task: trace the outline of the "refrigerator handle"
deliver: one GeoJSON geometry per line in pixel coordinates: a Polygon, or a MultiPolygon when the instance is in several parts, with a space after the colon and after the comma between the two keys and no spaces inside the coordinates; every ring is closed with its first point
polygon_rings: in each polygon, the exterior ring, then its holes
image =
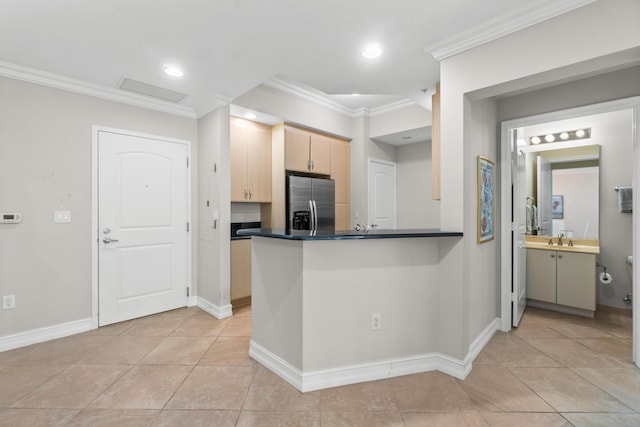
{"type": "Polygon", "coordinates": [[[313,200],[309,200],[310,213],[309,224],[309,229],[311,230],[315,229],[315,214],[314,209],[313,200]]]}
{"type": "Polygon", "coordinates": [[[317,209],[316,202],[317,201],[313,200],[313,206],[314,224],[314,230],[317,230],[318,226],[318,222],[317,209]]]}

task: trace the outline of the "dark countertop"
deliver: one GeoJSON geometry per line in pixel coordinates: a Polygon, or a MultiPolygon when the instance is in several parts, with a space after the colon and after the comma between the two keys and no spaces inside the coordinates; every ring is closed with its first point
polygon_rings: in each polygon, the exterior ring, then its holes
{"type": "Polygon", "coordinates": [[[250,236],[257,236],[274,238],[292,240],[344,240],[367,239],[394,238],[446,237],[463,237],[463,232],[443,231],[439,229],[380,229],[363,231],[349,230],[340,230],[320,231],[312,232],[308,230],[273,229],[269,228],[252,228],[250,229],[241,229],[237,231],[237,235],[250,236]]]}

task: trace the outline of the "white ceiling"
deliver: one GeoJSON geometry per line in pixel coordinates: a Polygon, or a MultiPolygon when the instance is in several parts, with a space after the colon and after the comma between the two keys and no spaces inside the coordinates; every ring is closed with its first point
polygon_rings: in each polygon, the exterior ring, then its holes
{"type": "Polygon", "coordinates": [[[177,104],[197,117],[232,100],[261,83],[276,82],[313,93],[350,111],[371,110],[408,99],[430,109],[430,96],[439,78],[439,64],[430,53],[455,43],[470,46],[465,40],[494,38],[586,4],[592,0],[190,0],[2,0],[0,6],[0,68],[16,65],[22,70],[46,72],[47,79],[56,76],[115,91],[126,78],[188,95],[177,104]],[[381,43],[384,55],[374,60],[363,58],[360,53],[364,44],[373,41],[381,43]],[[184,78],[173,78],[163,74],[162,65],[169,63],[179,65],[185,72],[184,78]]]}

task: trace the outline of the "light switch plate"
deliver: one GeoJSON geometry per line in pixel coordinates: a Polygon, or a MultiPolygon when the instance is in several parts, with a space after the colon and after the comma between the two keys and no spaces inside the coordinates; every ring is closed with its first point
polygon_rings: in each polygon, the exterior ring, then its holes
{"type": "Polygon", "coordinates": [[[57,223],[70,223],[71,221],[71,211],[69,210],[55,210],[54,213],[54,222],[57,223]]]}

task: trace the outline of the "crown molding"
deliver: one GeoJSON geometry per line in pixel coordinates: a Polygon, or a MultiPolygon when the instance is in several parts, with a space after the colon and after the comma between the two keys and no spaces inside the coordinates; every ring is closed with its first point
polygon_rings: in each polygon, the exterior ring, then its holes
{"type": "Polygon", "coordinates": [[[345,107],[337,103],[327,99],[318,94],[285,81],[277,78],[271,78],[263,83],[265,86],[273,88],[280,91],[306,100],[341,114],[351,117],[356,117],[359,113],[359,111],[355,111],[345,107]]]}
{"type": "Polygon", "coordinates": [[[0,61],[0,76],[11,78],[50,87],[131,105],[189,118],[197,118],[194,110],[188,107],[154,99],[122,90],[94,84],[31,68],[3,61],[0,61]]]}
{"type": "Polygon", "coordinates": [[[195,109],[195,114],[198,119],[213,111],[226,105],[231,103],[232,99],[220,94],[216,94],[214,97],[204,104],[199,107],[195,109]]]}
{"type": "Polygon", "coordinates": [[[415,102],[409,99],[404,99],[399,101],[376,108],[369,111],[369,114],[371,117],[388,113],[402,109],[412,107],[419,105],[415,102]]]}
{"type": "Polygon", "coordinates": [[[543,5],[534,3],[498,17],[492,20],[450,37],[425,47],[425,51],[433,56],[436,60],[441,61],[452,56],[531,26],[589,4],[593,3],[598,0],[552,0],[543,5]]]}
{"type": "Polygon", "coordinates": [[[323,96],[301,87],[277,78],[273,78],[263,83],[264,85],[272,88],[306,100],[315,104],[352,118],[356,118],[366,116],[376,116],[412,106],[419,105],[410,99],[405,99],[379,107],[372,109],[368,109],[363,107],[353,110],[333,101],[327,99],[323,96]]]}

